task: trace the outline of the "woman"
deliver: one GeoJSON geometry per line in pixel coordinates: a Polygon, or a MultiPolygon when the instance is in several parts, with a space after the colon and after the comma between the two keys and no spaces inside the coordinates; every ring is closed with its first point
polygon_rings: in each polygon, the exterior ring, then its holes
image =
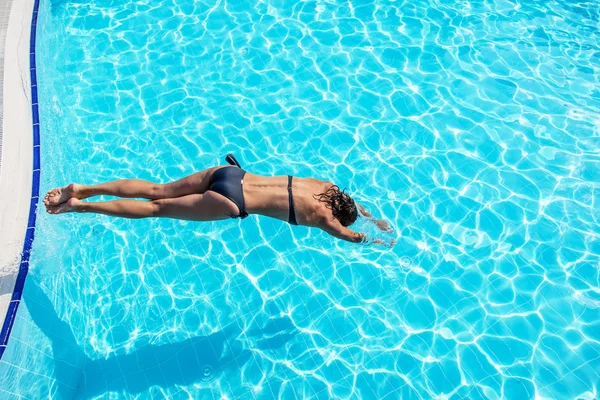
{"type": "MultiPolygon", "coordinates": [[[[356,221],[359,207],[364,216],[372,217],[365,209],[355,203],[352,198],[331,183],[317,180],[280,176],[270,177],[255,175],[244,171],[230,153],[226,159],[230,165],[211,168],[167,184],[157,184],[140,180],[120,180],[92,186],[74,184],[50,190],[43,200],[49,214],[57,214],[69,212],[96,213],[125,218],[163,217],[197,221],[209,221],[230,218],[244,218],[251,214],[259,214],[286,221],[291,224],[317,227],[338,238],[357,243],[367,241],[364,234],[355,232],[347,227],[356,221]],[[106,195],[127,198],[146,198],[152,201],[122,200],[102,202],[84,202],[80,200],[99,195],[106,195]]],[[[374,220],[381,230],[391,231],[389,225],[381,220],[374,220]]]]}

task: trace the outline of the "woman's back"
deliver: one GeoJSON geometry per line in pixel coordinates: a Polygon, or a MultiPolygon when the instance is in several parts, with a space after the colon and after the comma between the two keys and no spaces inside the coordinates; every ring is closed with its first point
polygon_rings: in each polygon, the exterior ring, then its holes
{"type": "MultiPolygon", "coordinates": [[[[244,178],[243,189],[247,212],[268,216],[288,222],[289,214],[289,199],[288,184],[289,180],[287,176],[275,176],[271,177],[252,174],[247,172],[244,178]]],[[[324,192],[333,184],[315,179],[294,177],[292,181],[293,204],[297,223],[301,225],[316,226],[321,219],[328,214],[331,215],[331,211],[326,208],[323,203],[316,200],[313,195],[324,192]]]]}

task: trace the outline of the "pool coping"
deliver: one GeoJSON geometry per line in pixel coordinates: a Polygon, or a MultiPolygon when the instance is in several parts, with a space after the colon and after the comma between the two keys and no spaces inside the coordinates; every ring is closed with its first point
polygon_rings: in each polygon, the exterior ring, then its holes
{"type": "Polygon", "coordinates": [[[35,56],[37,21],[40,0],[13,0],[7,27],[4,51],[3,114],[3,157],[0,172],[0,193],[10,193],[10,197],[6,196],[0,203],[0,228],[0,289],[6,289],[14,281],[12,292],[0,293],[0,310],[6,310],[0,333],[0,360],[5,352],[20,302],[25,281],[29,268],[29,260],[35,233],[36,216],[39,197],[40,165],[40,137],[36,63],[35,56]],[[22,243],[22,247],[11,245],[15,243],[22,243]]]}

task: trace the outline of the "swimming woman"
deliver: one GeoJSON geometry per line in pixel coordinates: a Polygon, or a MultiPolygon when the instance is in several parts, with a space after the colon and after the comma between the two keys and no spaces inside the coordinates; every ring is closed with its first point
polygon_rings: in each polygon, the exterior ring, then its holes
{"type": "MultiPolygon", "coordinates": [[[[126,179],[90,186],[75,184],[50,190],[43,200],[49,214],[58,214],[70,212],[103,214],[116,217],[131,218],[161,217],[197,221],[210,221],[230,218],[244,218],[251,214],[258,214],[286,221],[291,224],[317,227],[338,238],[355,243],[367,242],[365,235],[347,228],[357,220],[359,211],[368,218],[373,217],[335,184],[314,179],[296,178],[289,176],[277,176],[271,177],[255,175],[245,171],[231,154],[226,159],[230,165],[210,168],[168,184],[157,184],[142,180],[126,179]],[[84,202],[80,200],[99,195],[117,196],[123,198],[145,198],[152,201],[118,200],[102,202],[84,202]]],[[[373,220],[380,229],[391,232],[389,225],[381,220],[373,220]]],[[[373,243],[383,243],[377,239],[373,243]]]]}

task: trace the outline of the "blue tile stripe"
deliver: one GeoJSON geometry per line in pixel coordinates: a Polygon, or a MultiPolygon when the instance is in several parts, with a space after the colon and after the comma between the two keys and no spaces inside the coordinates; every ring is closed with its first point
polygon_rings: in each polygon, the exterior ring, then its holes
{"type": "Polygon", "coordinates": [[[37,25],[37,19],[39,7],[39,0],[35,0],[33,9],[30,36],[30,65],[32,105],[33,160],[32,191],[26,235],[24,242],[20,266],[15,285],[4,322],[0,331],[0,360],[5,351],[16,316],[17,311],[22,297],[22,293],[29,267],[29,260],[32,246],[35,234],[35,227],[39,194],[40,170],[40,140],[39,117],[37,84],[36,61],[35,52],[37,25]]]}

